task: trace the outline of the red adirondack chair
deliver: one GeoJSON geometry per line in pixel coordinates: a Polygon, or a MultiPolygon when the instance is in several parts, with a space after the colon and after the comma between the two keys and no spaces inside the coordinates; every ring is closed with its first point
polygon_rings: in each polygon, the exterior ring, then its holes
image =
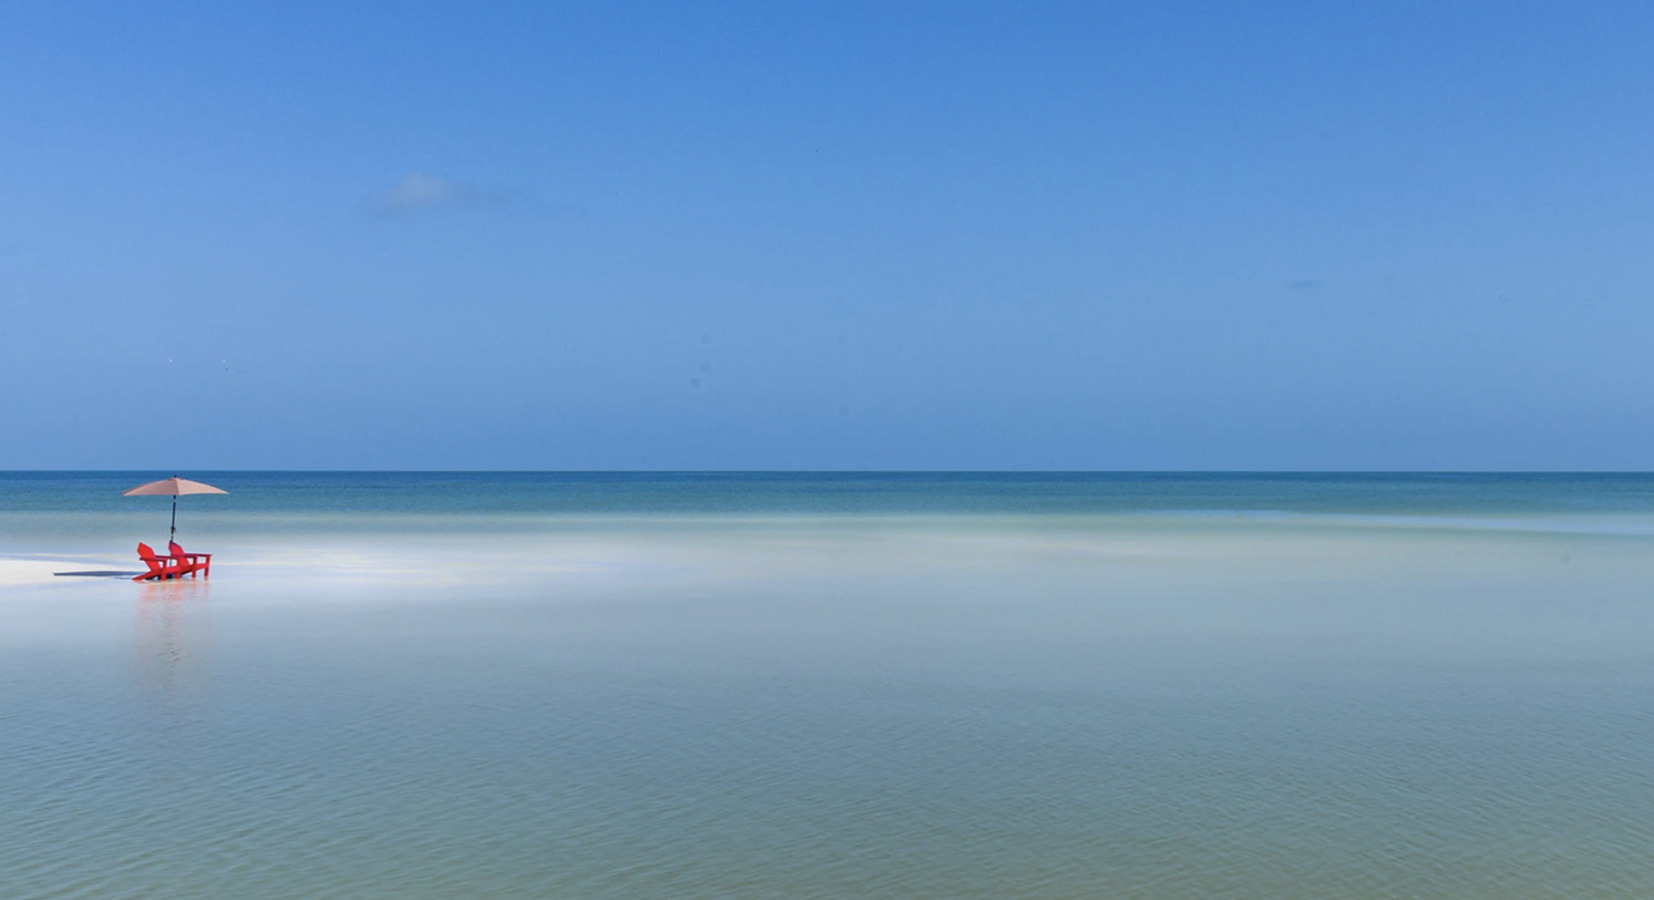
{"type": "Polygon", "coordinates": [[[176,560],[181,564],[189,567],[193,579],[195,570],[199,570],[203,577],[210,577],[210,566],[212,554],[204,553],[188,553],[174,541],[169,543],[169,550],[172,559],[176,560]]]}
{"type": "Polygon", "coordinates": [[[148,571],[133,578],[134,581],[175,579],[194,571],[195,566],[187,566],[181,561],[169,556],[157,556],[149,545],[141,542],[136,546],[139,559],[146,564],[148,571]]]}

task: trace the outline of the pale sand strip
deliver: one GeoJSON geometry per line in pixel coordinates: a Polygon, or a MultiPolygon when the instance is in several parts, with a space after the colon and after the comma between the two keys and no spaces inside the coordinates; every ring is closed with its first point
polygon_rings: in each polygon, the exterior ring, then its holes
{"type": "Polygon", "coordinates": [[[53,573],[127,569],[142,571],[141,567],[113,565],[104,560],[71,559],[10,558],[0,557],[0,586],[38,584],[63,580],[53,573]]]}

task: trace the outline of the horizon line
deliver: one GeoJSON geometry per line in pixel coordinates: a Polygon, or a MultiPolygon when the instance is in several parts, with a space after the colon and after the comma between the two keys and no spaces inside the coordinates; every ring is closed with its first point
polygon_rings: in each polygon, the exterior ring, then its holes
{"type": "Polygon", "coordinates": [[[1654,470],[1606,469],[1212,469],[928,469],[911,468],[887,469],[861,468],[831,469],[615,469],[593,468],[558,469],[432,468],[192,468],[188,469],[126,468],[64,469],[22,468],[0,470],[0,475],[31,474],[147,474],[170,472],[273,474],[488,474],[511,475],[866,475],[1128,475],[1167,476],[1213,475],[1224,476],[1320,475],[1449,476],[1516,475],[1536,476],[1555,475],[1654,475],[1654,470]]]}

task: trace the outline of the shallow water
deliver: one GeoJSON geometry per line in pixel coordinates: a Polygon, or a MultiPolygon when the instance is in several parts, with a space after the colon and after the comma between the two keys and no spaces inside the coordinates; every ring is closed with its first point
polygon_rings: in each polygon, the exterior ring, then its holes
{"type": "Polygon", "coordinates": [[[1643,476],[535,475],[195,473],[233,493],[181,501],[180,543],[216,553],[211,581],[142,586],[122,579],[53,577],[49,571],[136,569],[133,543],[165,543],[166,501],[119,498],[118,489],[168,473],[0,474],[0,708],[0,897],[1471,897],[1654,897],[1654,478],[1643,476]]]}

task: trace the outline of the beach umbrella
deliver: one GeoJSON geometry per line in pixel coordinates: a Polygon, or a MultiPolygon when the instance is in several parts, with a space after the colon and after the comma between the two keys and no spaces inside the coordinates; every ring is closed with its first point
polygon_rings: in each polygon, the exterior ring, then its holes
{"type": "Polygon", "coordinates": [[[169,478],[144,484],[122,492],[124,496],[173,496],[172,521],[169,542],[176,537],[176,527],[177,496],[195,494],[228,494],[225,490],[203,483],[173,476],[169,478]]]}

